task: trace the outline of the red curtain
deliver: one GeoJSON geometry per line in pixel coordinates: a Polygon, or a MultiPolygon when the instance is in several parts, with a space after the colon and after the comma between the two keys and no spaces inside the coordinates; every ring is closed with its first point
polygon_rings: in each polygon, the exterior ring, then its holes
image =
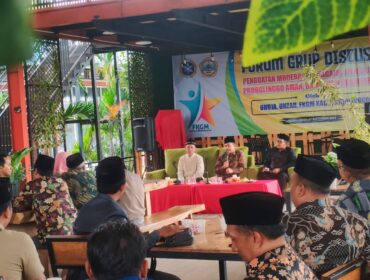
{"type": "Polygon", "coordinates": [[[180,148],[184,147],[186,141],[186,137],[183,118],[180,110],[160,110],[157,114],[155,119],[156,139],[162,149],[180,148]]]}

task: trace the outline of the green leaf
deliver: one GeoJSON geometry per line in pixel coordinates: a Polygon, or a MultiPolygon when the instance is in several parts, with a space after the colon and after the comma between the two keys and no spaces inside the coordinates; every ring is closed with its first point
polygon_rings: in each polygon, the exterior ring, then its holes
{"type": "Polygon", "coordinates": [[[252,0],[251,6],[244,39],[242,65],[246,67],[298,52],[306,50],[318,44],[323,41],[338,35],[367,26],[370,22],[370,0],[252,0]]]}
{"type": "Polygon", "coordinates": [[[25,4],[29,1],[8,0],[4,1],[0,1],[0,37],[2,41],[0,45],[0,65],[7,65],[18,64],[32,56],[31,40],[32,42],[31,33],[31,22],[26,10],[25,4]]]}
{"type": "Polygon", "coordinates": [[[94,108],[93,103],[89,102],[77,102],[73,104],[71,104],[65,109],[64,116],[64,121],[73,120],[93,120],[94,118],[94,108]]]}

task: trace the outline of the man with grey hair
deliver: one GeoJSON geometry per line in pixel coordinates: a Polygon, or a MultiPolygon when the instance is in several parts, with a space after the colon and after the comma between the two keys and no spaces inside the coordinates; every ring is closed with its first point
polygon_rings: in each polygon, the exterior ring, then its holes
{"type": "Polygon", "coordinates": [[[61,175],[62,179],[67,183],[70,194],[74,204],[77,209],[79,209],[97,195],[97,191],[96,182],[95,176],[89,171],[85,170],[85,163],[84,159],[80,153],[69,155],[66,160],[67,166],[69,170],[61,175]]]}

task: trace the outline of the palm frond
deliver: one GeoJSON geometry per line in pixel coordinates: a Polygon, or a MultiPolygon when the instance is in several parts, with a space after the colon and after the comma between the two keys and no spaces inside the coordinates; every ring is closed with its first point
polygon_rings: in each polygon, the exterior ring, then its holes
{"type": "Polygon", "coordinates": [[[71,104],[65,109],[64,116],[64,121],[75,120],[93,120],[94,118],[94,108],[93,103],[89,102],[76,102],[75,104],[71,104]]]}

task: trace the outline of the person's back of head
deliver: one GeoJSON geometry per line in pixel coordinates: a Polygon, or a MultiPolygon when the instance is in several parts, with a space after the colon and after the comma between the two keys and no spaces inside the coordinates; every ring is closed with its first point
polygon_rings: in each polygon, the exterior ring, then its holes
{"type": "Polygon", "coordinates": [[[129,276],[135,276],[146,277],[147,271],[147,263],[145,259],[146,253],[146,242],[141,232],[135,225],[128,222],[124,223],[121,221],[110,221],[98,227],[89,238],[87,246],[87,251],[88,261],[86,264],[86,269],[87,273],[91,279],[114,280],[129,276]]]}
{"type": "Polygon", "coordinates": [[[119,157],[109,157],[100,161],[96,169],[96,176],[97,186],[98,192],[106,194],[113,194],[117,193],[120,189],[126,182],[123,159],[119,157]]]}
{"type": "Polygon", "coordinates": [[[370,178],[370,145],[362,140],[354,139],[349,139],[342,142],[339,147],[336,148],[338,159],[338,167],[341,177],[345,180],[351,183],[356,180],[370,178]]]}
{"type": "Polygon", "coordinates": [[[300,154],[297,159],[294,169],[294,173],[291,179],[291,194],[294,205],[297,207],[306,202],[314,200],[320,198],[324,197],[330,193],[330,187],[337,175],[336,171],[331,165],[327,163],[323,160],[313,157],[307,156],[300,154]]]}
{"type": "Polygon", "coordinates": [[[85,163],[83,156],[79,153],[74,153],[76,154],[69,155],[66,159],[66,163],[69,170],[74,169],[80,170],[84,169],[85,163]]]}
{"type": "Polygon", "coordinates": [[[34,169],[36,170],[39,175],[47,177],[51,177],[53,175],[55,159],[47,155],[39,154],[36,161],[34,165],[34,169]]]}

